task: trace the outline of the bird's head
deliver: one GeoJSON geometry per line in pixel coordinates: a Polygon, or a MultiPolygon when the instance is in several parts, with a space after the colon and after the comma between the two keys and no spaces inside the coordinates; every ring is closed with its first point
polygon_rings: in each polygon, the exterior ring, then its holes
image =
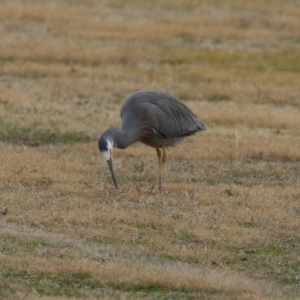
{"type": "Polygon", "coordinates": [[[114,145],[112,137],[109,135],[109,131],[105,131],[99,139],[98,142],[98,147],[100,152],[107,162],[108,165],[115,185],[117,187],[116,179],[115,178],[113,168],[113,147],[114,145]]]}
{"type": "Polygon", "coordinates": [[[108,161],[111,159],[112,159],[113,147],[113,141],[102,135],[99,139],[98,142],[98,147],[100,152],[107,162],[108,161]]]}

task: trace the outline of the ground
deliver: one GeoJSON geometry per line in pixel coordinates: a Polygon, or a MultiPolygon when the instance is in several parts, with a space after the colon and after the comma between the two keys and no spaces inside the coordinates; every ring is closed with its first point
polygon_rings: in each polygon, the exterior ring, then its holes
{"type": "Polygon", "coordinates": [[[2,0],[0,6],[0,299],[296,299],[300,297],[300,232],[300,58],[300,9],[298,1],[236,0],[216,1],[170,0],[154,1],[40,0],[2,0]],[[107,127],[120,127],[120,106],[131,93],[144,88],[159,89],[178,98],[205,122],[207,130],[197,134],[175,148],[167,149],[168,158],[163,178],[163,190],[151,189],[158,165],[155,150],[140,143],[123,150],[114,150],[114,165],[119,188],[114,188],[107,164],[97,150],[97,139],[107,127]]]}

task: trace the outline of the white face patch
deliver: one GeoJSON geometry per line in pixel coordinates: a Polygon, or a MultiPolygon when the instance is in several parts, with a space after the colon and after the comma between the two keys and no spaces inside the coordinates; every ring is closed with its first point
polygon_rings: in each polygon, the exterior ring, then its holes
{"type": "Polygon", "coordinates": [[[113,145],[112,141],[107,141],[107,149],[109,150],[105,151],[102,151],[101,153],[102,155],[105,159],[107,162],[110,158],[111,159],[113,149],[113,145]]]}
{"type": "Polygon", "coordinates": [[[111,150],[107,150],[109,151],[105,151],[101,152],[102,155],[105,159],[107,161],[110,159],[111,155],[111,150]]]}

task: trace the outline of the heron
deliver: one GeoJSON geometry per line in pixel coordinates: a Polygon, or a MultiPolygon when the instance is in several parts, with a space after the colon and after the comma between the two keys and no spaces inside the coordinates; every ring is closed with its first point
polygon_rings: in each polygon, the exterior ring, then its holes
{"type": "Polygon", "coordinates": [[[166,147],[174,146],[189,136],[206,129],[204,123],[184,104],[174,97],[164,92],[153,90],[139,90],[128,97],[122,106],[120,113],[122,121],[121,130],[110,128],[105,131],[100,137],[98,141],[98,148],[108,164],[114,184],[117,187],[113,166],[113,147],[124,149],[138,141],[156,149],[158,160],[158,169],[156,178],[153,187],[159,182],[159,189],[162,189],[161,177],[167,158],[166,151],[166,147]]]}

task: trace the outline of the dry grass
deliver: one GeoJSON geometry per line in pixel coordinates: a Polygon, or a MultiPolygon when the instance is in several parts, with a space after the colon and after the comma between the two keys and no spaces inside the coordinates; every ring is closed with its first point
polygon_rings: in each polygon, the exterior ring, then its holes
{"type": "Polygon", "coordinates": [[[0,8],[0,127],[0,299],[289,299],[300,297],[299,227],[300,169],[300,90],[299,86],[300,12],[298,1],[221,1],[135,1],[57,0],[51,1],[1,1],[0,8]],[[163,191],[149,191],[157,166],[155,150],[138,143],[125,150],[115,150],[115,170],[120,187],[116,190],[112,185],[109,171],[99,155],[96,142],[98,137],[107,127],[120,125],[119,110],[122,102],[130,93],[143,88],[156,88],[170,93],[181,99],[204,120],[208,130],[191,138],[175,149],[169,149],[163,191]]]}

